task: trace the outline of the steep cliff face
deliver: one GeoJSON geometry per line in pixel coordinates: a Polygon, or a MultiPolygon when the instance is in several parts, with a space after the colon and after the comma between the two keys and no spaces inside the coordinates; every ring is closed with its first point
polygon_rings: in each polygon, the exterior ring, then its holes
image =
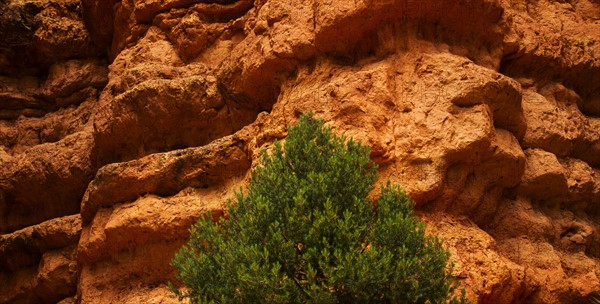
{"type": "Polygon", "coordinates": [[[536,1],[512,0],[414,1],[406,0],[343,1],[229,0],[110,1],[92,0],[1,0],[0,5],[0,303],[175,303],[164,284],[173,278],[169,260],[187,238],[187,229],[204,210],[221,217],[225,200],[244,184],[262,149],[286,135],[286,126],[311,110],[338,133],[354,137],[371,147],[373,161],[379,163],[381,179],[400,183],[417,202],[418,212],[452,253],[455,271],[472,301],[480,303],[583,303],[600,292],[600,4],[597,0],[536,1]]]}

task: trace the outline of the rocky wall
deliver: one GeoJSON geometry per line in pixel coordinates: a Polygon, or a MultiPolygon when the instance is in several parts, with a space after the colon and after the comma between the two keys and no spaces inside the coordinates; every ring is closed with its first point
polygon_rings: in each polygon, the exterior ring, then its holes
{"type": "Polygon", "coordinates": [[[600,293],[600,2],[593,0],[462,0],[458,1],[360,0],[236,0],[103,1],[99,0],[1,0],[0,9],[0,303],[177,303],[165,285],[174,278],[169,261],[188,236],[187,228],[207,211],[216,219],[223,215],[225,201],[244,185],[263,148],[286,136],[286,126],[295,122],[300,114],[312,111],[337,133],[356,138],[371,148],[371,159],[380,166],[380,184],[388,180],[401,184],[416,201],[418,213],[451,252],[457,277],[474,303],[584,303],[600,293]]]}

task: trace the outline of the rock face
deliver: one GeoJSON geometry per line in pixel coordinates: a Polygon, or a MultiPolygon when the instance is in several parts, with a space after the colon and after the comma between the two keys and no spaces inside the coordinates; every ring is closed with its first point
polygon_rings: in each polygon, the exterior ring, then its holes
{"type": "Polygon", "coordinates": [[[354,1],[221,0],[115,1],[85,0],[1,0],[0,9],[0,303],[176,303],[165,285],[174,278],[169,261],[188,236],[187,228],[207,211],[216,219],[223,215],[224,204],[246,181],[263,148],[286,135],[286,125],[294,123],[300,114],[312,111],[338,133],[353,137],[371,147],[371,157],[380,167],[380,183],[389,180],[401,184],[417,202],[418,212],[451,251],[456,273],[474,303],[583,303],[600,294],[600,4],[594,0],[561,1],[489,0],[433,1],[388,0],[354,1]]]}

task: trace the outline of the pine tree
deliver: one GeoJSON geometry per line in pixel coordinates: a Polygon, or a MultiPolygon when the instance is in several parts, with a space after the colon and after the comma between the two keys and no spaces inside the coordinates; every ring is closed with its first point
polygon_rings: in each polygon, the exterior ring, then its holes
{"type": "Polygon", "coordinates": [[[228,218],[214,224],[208,214],[190,229],[191,235],[189,242],[176,255],[171,264],[178,270],[176,276],[187,288],[187,292],[179,295],[190,299],[193,303],[458,303],[465,300],[452,296],[458,283],[450,276],[449,253],[443,249],[438,239],[425,234],[425,225],[416,218],[413,212],[413,203],[400,188],[389,183],[382,188],[376,202],[368,196],[377,177],[377,166],[370,161],[368,148],[350,139],[334,135],[321,121],[309,114],[301,116],[297,125],[290,128],[284,145],[277,141],[270,152],[264,151],[259,167],[253,171],[246,195],[239,193],[228,204],[228,218]]]}

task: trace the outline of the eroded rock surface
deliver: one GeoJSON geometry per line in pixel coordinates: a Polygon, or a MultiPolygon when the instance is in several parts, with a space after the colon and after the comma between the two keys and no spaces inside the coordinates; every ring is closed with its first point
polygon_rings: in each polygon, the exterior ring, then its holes
{"type": "Polygon", "coordinates": [[[75,254],[81,231],[81,218],[79,214],[69,216],[60,217],[7,234],[0,235],[0,288],[1,292],[0,301],[4,303],[18,303],[57,302],[73,294],[77,288],[77,264],[75,254]]]}
{"type": "Polygon", "coordinates": [[[600,293],[600,2],[592,0],[565,1],[485,0],[437,1],[384,0],[367,1],[201,0],[137,1],[61,0],[0,0],[0,303],[176,303],[165,285],[174,278],[169,261],[188,236],[188,227],[206,213],[216,219],[223,216],[225,201],[247,182],[249,172],[257,165],[261,150],[286,135],[286,126],[295,122],[300,114],[312,111],[337,133],[354,137],[370,147],[372,160],[380,165],[380,184],[388,179],[402,185],[417,202],[418,212],[451,251],[456,275],[474,303],[584,303],[600,293]]]}

